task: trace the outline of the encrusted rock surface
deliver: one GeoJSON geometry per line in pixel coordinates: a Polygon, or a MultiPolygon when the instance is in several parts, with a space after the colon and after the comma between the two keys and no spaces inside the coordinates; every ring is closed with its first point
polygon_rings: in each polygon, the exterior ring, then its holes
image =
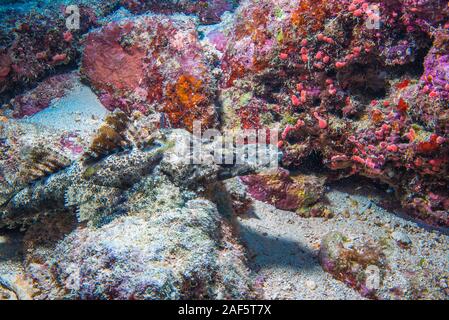
{"type": "Polygon", "coordinates": [[[45,259],[42,263],[31,251],[27,269],[36,285],[40,290],[39,297],[54,299],[68,298],[73,299],[181,299],[248,298],[252,296],[243,255],[239,248],[220,236],[224,223],[215,206],[207,200],[190,200],[183,206],[172,210],[153,212],[143,210],[118,219],[99,229],[78,228],[57,244],[52,252],[45,255],[45,259]]]}
{"type": "Polygon", "coordinates": [[[447,23],[448,13],[447,2],[429,1],[425,3],[418,1],[384,1],[373,3],[369,1],[307,1],[297,2],[268,0],[259,2],[244,0],[237,11],[234,22],[223,34],[227,36],[227,46],[222,59],[222,96],[227,123],[240,123],[242,127],[265,128],[280,122],[282,126],[280,146],[284,152],[283,165],[291,169],[309,161],[311,155],[319,154],[323,165],[334,171],[333,176],[363,175],[388,184],[394,188],[404,207],[409,210],[409,214],[430,224],[448,226],[446,179],[448,166],[447,151],[446,113],[447,109],[446,84],[447,23]],[[438,14],[429,14],[429,6],[435,9],[438,14]]]}
{"type": "Polygon", "coordinates": [[[155,15],[146,15],[136,18],[110,23],[100,30],[92,32],[87,36],[82,62],[82,72],[96,90],[105,106],[111,110],[119,108],[127,112],[138,110],[145,113],[157,111],[166,113],[172,127],[192,129],[194,120],[198,120],[205,128],[215,126],[216,116],[214,102],[215,86],[211,68],[201,48],[196,30],[196,21],[186,17],[173,18],[155,15]]]}
{"type": "Polygon", "coordinates": [[[312,175],[290,175],[289,171],[280,170],[278,172],[268,173],[254,176],[242,177],[242,181],[248,186],[248,192],[256,199],[273,205],[277,208],[283,210],[295,211],[301,213],[313,216],[318,216],[322,214],[323,209],[318,206],[314,207],[321,199],[324,194],[324,185],[325,179],[312,175]]]}

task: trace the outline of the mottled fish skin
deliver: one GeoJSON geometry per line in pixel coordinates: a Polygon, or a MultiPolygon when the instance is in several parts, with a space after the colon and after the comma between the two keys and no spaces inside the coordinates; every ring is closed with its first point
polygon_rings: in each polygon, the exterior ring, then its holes
{"type": "Polygon", "coordinates": [[[13,188],[8,184],[5,182],[0,182],[0,206],[3,205],[9,201],[14,194],[14,188],[13,188]]]}
{"type": "Polygon", "coordinates": [[[18,192],[6,203],[0,207],[0,227],[2,227],[20,224],[32,215],[37,213],[43,209],[56,209],[64,208],[65,198],[65,193],[68,187],[74,184],[87,183],[126,189],[130,184],[134,183],[144,176],[151,172],[152,168],[161,160],[163,147],[159,146],[150,151],[146,152],[135,150],[128,153],[120,153],[111,155],[95,165],[99,168],[94,170],[89,174],[85,174],[93,167],[85,167],[78,161],[68,168],[54,174],[47,178],[36,182],[24,188],[18,192]]]}
{"type": "MultiPolygon", "coordinates": [[[[89,185],[127,190],[146,176],[152,173],[156,166],[161,164],[163,172],[175,183],[188,188],[197,185],[205,185],[239,176],[255,173],[259,170],[264,170],[268,165],[261,165],[257,163],[245,162],[236,165],[200,164],[195,165],[185,161],[184,157],[177,156],[177,151],[185,149],[186,136],[189,140],[192,136],[187,131],[179,129],[164,132],[162,141],[156,141],[152,147],[141,150],[137,148],[123,151],[110,155],[92,165],[86,165],[82,159],[76,162],[69,167],[54,174],[44,179],[39,180],[15,193],[11,199],[0,207],[0,227],[19,225],[24,224],[27,220],[45,210],[53,210],[64,209],[66,201],[65,197],[67,189],[75,185],[89,185]],[[175,158],[173,166],[167,164],[175,158]]],[[[210,158],[218,146],[213,143],[203,142],[201,149],[203,159],[210,158]]],[[[232,150],[224,150],[224,153],[234,153],[235,158],[240,151],[232,147],[232,150]]]]}

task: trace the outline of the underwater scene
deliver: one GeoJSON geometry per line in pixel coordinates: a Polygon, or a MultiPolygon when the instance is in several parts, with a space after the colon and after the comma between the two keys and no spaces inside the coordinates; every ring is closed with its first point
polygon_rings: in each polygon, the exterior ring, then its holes
{"type": "Polygon", "coordinates": [[[0,0],[0,300],[449,300],[449,0],[0,0]]]}

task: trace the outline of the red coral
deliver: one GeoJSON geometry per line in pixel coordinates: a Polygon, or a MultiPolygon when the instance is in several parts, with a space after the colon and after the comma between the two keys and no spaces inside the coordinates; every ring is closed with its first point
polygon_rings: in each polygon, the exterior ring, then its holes
{"type": "Polygon", "coordinates": [[[404,89],[408,87],[411,81],[408,79],[406,79],[401,82],[395,85],[396,88],[402,90],[400,89],[404,89]]]}

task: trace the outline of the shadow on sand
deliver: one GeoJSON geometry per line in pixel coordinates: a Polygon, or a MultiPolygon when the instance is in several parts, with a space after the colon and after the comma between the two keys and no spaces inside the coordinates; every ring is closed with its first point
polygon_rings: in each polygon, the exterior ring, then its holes
{"type": "Polygon", "coordinates": [[[244,244],[248,250],[250,262],[256,270],[260,268],[269,267],[277,267],[291,269],[298,271],[308,269],[320,268],[320,266],[316,254],[309,249],[304,247],[299,243],[281,236],[276,236],[270,235],[256,231],[246,226],[240,225],[239,228],[240,234],[244,244]]]}

